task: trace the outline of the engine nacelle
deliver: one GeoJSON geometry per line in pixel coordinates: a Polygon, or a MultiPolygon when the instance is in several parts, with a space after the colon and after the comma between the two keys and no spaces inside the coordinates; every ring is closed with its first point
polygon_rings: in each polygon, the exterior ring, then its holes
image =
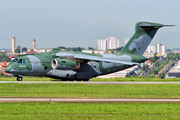
{"type": "Polygon", "coordinates": [[[78,63],[74,61],[66,59],[62,59],[58,58],[57,59],[53,59],[51,64],[53,69],[66,70],[73,70],[81,68],[80,67],[80,63],[78,63]]]}

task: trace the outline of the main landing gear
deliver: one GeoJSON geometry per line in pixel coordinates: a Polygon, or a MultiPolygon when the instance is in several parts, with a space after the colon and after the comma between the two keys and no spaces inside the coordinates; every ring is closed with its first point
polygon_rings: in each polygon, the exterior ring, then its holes
{"type": "Polygon", "coordinates": [[[22,81],[22,77],[17,77],[17,81],[22,81]]]}

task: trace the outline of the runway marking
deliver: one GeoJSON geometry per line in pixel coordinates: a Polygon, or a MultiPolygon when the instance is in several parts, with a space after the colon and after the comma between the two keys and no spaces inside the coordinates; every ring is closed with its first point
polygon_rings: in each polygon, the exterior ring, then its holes
{"type": "Polygon", "coordinates": [[[149,103],[155,102],[160,103],[158,102],[165,103],[180,103],[180,99],[163,99],[159,98],[161,99],[145,98],[146,99],[140,98],[141,99],[137,98],[131,98],[133,99],[129,98],[23,98],[21,97],[17,98],[19,97],[14,98],[13,96],[13,98],[9,97],[1,97],[0,100],[0,102],[59,102],[76,103],[84,103],[101,102],[107,103],[116,102],[121,102],[119,103],[124,102],[151,102],[149,103]]]}

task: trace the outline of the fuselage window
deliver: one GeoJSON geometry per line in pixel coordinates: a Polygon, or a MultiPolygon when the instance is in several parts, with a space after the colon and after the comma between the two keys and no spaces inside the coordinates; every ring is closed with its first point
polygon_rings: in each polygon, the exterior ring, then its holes
{"type": "Polygon", "coordinates": [[[18,63],[22,63],[22,59],[19,59],[18,63]]]}
{"type": "Polygon", "coordinates": [[[23,64],[25,64],[26,63],[24,58],[23,60],[23,64]]]}

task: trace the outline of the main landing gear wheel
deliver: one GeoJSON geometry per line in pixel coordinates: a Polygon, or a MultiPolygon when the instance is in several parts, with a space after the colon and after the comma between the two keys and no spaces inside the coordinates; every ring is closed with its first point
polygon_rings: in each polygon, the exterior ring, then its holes
{"type": "Polygon", "coordinates": [[[61,81],[67,81],[67,79],[63,79],[62,77],[61,81]]]}
{"type": "Polygon", "coordinates": [[[17,77],[17,81],[22,81],[22,77],[17,77]]]}
{"type": "Polygon", "coordinates": [[[76,81],[81,81],[81,79],[76,79],[76,81]]]}
{"type": "Polygon", "coordinates": [[[69,79],[68,81],[75,81],[73,79],[69,79]]]}
{"type": "Polygon", "coordinates": [[[78,79],[75,81],[89,81],[89,79],[84,79],[80,80],[82,79],[78,79]]]}
{"type": "Polygon", "coordinates": [[[83,79],[83,81],[89,81],[89,79],[83,79]]]}

